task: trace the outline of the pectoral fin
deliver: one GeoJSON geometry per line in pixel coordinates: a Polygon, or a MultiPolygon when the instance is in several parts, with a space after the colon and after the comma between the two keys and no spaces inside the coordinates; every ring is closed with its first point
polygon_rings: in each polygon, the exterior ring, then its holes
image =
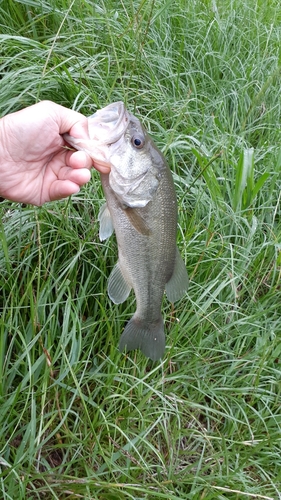
{"type": "Polygon", "coordinates": [[[127,298],[131,290],[131,286],[127,283],[124,277],[120,267],[119,262],[117,262],[111,273],[109,277],[108,284],[108,294],[110,298],[115,304],[119,304],[124,302],[127,298]]]}
{"type": "Polygon", "coordinates": [[[173,303],[181,298],[187,290],[189,282],[187,271],[183,260],[178,249],[176,249],[176,257],[175,262],[174,271],[172,276],[166,285],[166,292],[168,300],[173,303]]]}
{"type": "Polygon", "coordinates": [[[134,228],[141,234],[147,236],[151,233],[151,232],[146,222],[139,212],[135,209],[129,207],[125,209],[125,213],[129,219],[134,228]]]}
{"type": "Polygon", "coordinates": [[[101,208],[98,215],[98,219],[100,223],[99,233],[99,237],[102,242],[104,240],[111,236],[114,231],[114,229],[112,219],[108,208],[106,202],[101,208]]]}

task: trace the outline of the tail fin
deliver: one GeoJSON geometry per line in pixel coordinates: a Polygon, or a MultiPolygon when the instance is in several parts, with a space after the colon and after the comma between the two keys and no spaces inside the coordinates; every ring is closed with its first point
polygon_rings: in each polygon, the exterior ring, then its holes
{"type": "Polygon", "coordinates": [[[119,343],[119,348],[121,352],[126,348],[127,352],[134,349],[139,349],[149,358],[154,361],[159,360],[164,355],[165,349],[165,339],[163,318],[161,316],[157,322],[149,322],[137,319],[134,315],[126,326],[119,343]]]}

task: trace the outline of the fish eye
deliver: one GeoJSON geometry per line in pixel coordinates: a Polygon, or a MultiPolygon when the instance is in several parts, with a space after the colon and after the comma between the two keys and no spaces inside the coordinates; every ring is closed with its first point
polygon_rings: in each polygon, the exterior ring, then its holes
{"type": "Polygon", "coordinates": [[[131,140],[132,144],[135,148],[139,149],[143,148],[144,144],[145,144],[145,140],[143,136],[141,135],[134,135],[131,140]]]}

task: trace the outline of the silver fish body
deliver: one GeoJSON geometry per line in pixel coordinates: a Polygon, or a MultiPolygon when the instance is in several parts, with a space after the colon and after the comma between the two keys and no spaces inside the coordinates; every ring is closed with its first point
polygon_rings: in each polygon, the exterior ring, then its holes
{"type": "Polygon", "coordinates": [[[174,302],[183,296],[188,286],[188,278],[185,265],[176,246],[177,218],[177,208],[176,195],[171,172],[162,154],[148,136],[137,118],[127,112],[123,103],[114,103],[101,110],[89,119],[89,132],[92,120],[92,144],[78,145],[69,135],[65,139],[77,149],[87,150],[95,161],[98,156],[111,165],[110,175],[100,174],[106,201],[99,214],[100,226],[100,239],[105,240],[115,230],[118,247],[118,261],[109,278],[108,287],[108,295],[114,303],[123,303],[133,288],[136,298],[136,311],[126,326],[120,340],[119,347],[121,351],[139,348],[144,354],[153,360],[161,359],[165,350],[165,335],[161,306],[165,288],[168,300],[174,302]],[[105,132],[101,125],[111,130],[105,132]],[[116,142],[111,142],[113,134],[116,142]]]}

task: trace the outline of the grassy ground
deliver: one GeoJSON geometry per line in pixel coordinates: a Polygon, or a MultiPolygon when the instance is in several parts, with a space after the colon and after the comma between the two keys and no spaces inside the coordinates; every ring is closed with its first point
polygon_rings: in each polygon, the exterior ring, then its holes
{"type": "Polygon", "coordinates": [[[280,220],[281,122],[280,82],[281,12],[279,0],[113,0],[94,2],[87,0],[5,0],[0,3],[0,111],[2,115],[46,98],[88,114],[115,100],[124,100],[130,110],[139,115],[166,156],[174,174],[179,203],[178,244],[190,274],[190,291],[173,309],[164,301],[163,305],[167,334],[167,350],[163,362],[153,364],[138,352],[125,357],[117,351],[119,337],[135,306],[133,295],[122,307],[111,304],[106,294],[106,281],[117,255],[115,240],[99,243],[97,215],[103,199],[98,173],[93,172],[92,182],[69,200],[46,205],[40,209],[3,201],[0,205],[1,214],[0,279],[0,399],[0,497],[5,500],[24,499],[231,499],[281,499],[281,363],[280,322],[281,224],[280,220]]]}

